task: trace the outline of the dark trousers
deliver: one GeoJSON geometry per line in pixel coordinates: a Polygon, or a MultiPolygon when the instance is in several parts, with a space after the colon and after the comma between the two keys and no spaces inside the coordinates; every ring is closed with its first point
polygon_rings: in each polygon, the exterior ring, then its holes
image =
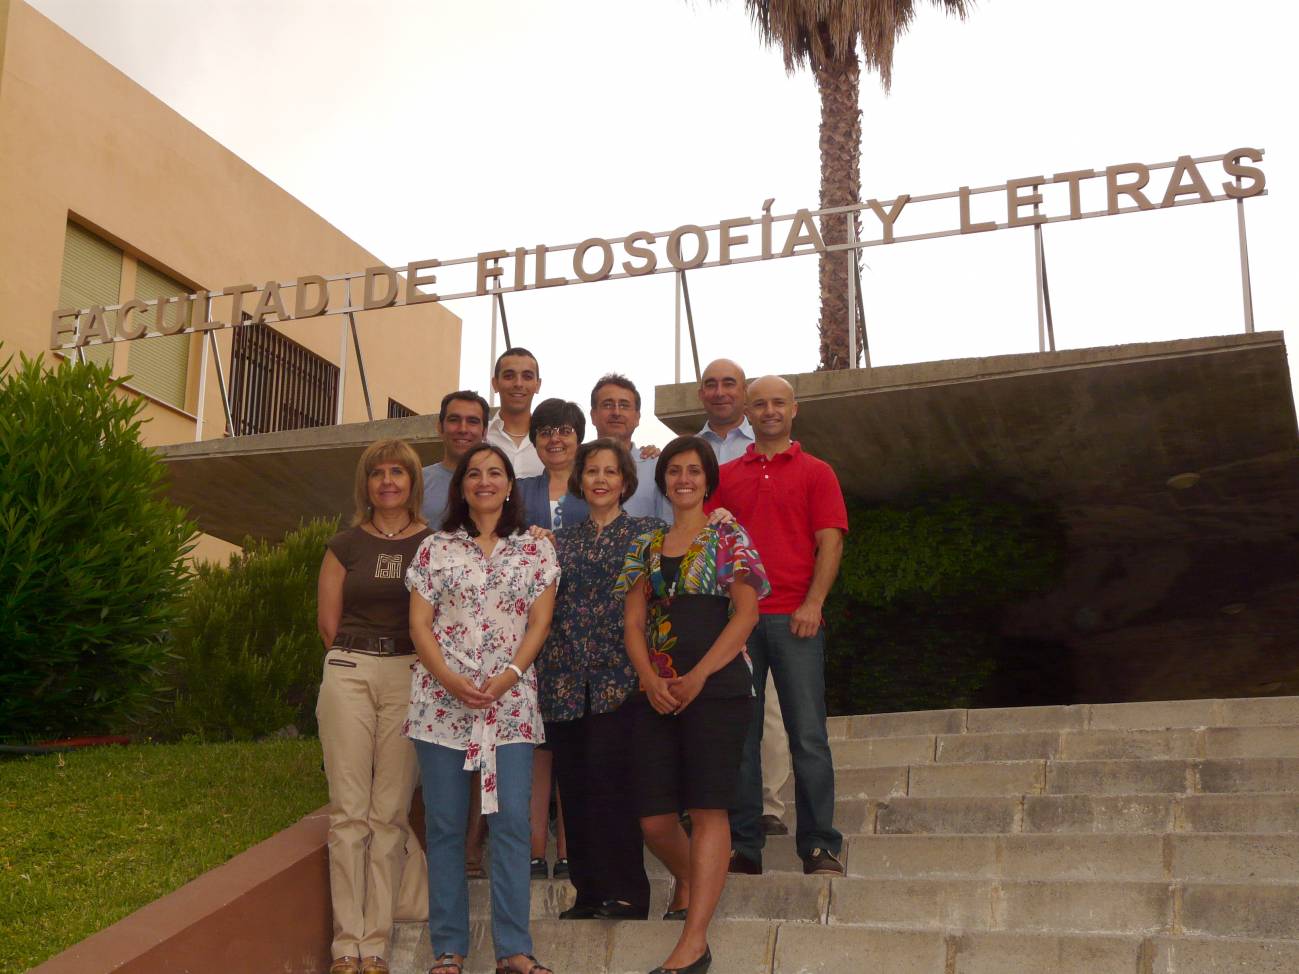
{"type": "Polygon", "coordinates": [[[796,637],[790,632],[788,614],[763,614],[746,644],[752,663],[757,703],[744,750],[735,802],[730,815],[733,848],[758,861],[766,838],[759,821],[762,814],[762,777],[760,755],[767,674],[770,670],[780,702],[784,725],[788,736],[795,788],[797,854],[804,858],[818,847],[839,855],[843,837],[833,826],[835,795],[834,771],[827,737],[824,672],[825,631],[823,626],[813,637],[796,637]]]}
{"type": "Polygon", "coordinates": [[[570,879],[576,890],[576,906],[597,906],[607,900],[621,900],[638,909],[648,909],[651,888],[645,872],[642,837],[633,799],[631,772],[633,763],[631,706],[626,703],[612,713],[588,714],[576,720],[545,722],[546,736],[551,745],[563,811],[570,868],[570,879]]]}

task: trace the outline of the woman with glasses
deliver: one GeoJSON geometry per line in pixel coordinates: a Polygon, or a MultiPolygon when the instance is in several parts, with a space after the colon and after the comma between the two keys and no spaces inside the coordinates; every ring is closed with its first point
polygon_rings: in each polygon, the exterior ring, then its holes
{"type": "MultiPolygon", "coordinates": [[[[584,438],[586,423],[582,411],[575,403],[549,397],[535,408],[530,419],[529,436],[545,469],[541,475],[519,479],[518,484],[526,524],[554,531],[566,525],[577,524],[587,519],[588,509],[583,499],[570,493],[569,484],[580,442],[584,438]]],[[[534,754],[531,820],[531,878],[544,879],[550,875],[546,852],[553,773],[553,757],[550,744],[538,745],[534,754]]],[[[570,874],[567,844],[561,805],[557,798],[555,878],[568,878],[570,874]]]]}

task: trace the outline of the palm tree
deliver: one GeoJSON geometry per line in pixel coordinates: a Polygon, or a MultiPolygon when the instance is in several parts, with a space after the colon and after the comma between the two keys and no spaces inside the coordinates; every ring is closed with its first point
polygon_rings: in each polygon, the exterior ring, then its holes
{"type": "MultiPolygon", "coordinates": [[[[861,113],[859,107],[860,57],[869,69],[877,70],[886,93],[891,88],[893,52],[896,40],[913,21],[917,4],[912,0],[745,0],[745,5],[766,44],[780,47],[788,72],[809,66],[815,76],[821,100],[820,148],[821,154],[820,208],[825,209],[860,202],[861,113]]],[[[839,369],[857,365],[848,358],[848,266],[841,252],[820,256],[820,370],[839,369]]],[[[826,246],[849,242],[847,213],[822,218],[821,231],[826,246]]],[[[930,0],[934,5],[963,18],[974,0],[930,0]]],[[[859,320],[858,351],[864,346],[864,332],[859,320]]],[[[860,234],[860,220],[855,214],[856,231],[860,234]]]]}

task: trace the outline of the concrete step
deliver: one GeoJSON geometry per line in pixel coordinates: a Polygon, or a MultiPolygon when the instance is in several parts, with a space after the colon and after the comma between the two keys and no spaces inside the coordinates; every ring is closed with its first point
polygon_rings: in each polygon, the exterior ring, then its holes
{"type": "MultiPolygon", "coordinates": [[[[1285,883],[1299,879],[1299,834],[1110,834],[930,835],[859,835],[846,838],[843,857],[849,877],[913,879],[948,878],[1031,881],[1045,880],[1249,883],[1285,883]]],[[[780,859],[772,856],[772,868],[780,870],[780,859]]]]}
{"type": "MultiPolygon", "coordinates": [[[[994,931],[937,931],[764,921],[715,920],[709,932],[714,974],[947,974],[1244,974],[1292,974],[1299,969],[1299,940],[1223,939],[1173,935],[1042,934],[994,931]]],[[[607,923],[543,920],[533,923],[534,954],[562,974],[640,974],[660,964],[679,936],[680,924],[660,921],[607,923]]],[[[433,961],[425,925],[398,924],[390,956],[394,974],[423,974],[433,961]]],[[[494,971],[494,961],[488,921],[475,917],[471,925],[471,945],[465,974],[494,971]]]]}
{"type": "Polygon", "coordinates": [[[921,736],[946,734],[1051,731],[1158,729],[1188,727],[1249,727],[1299,723],[1299,697],[1251,698],[1145,702],[1021,708],[929,711],[864,715],[830,718],[828,728],[832,738],[867,738],[921,736]]]}
{"type": "MultiPolygon", "coordinates": [[[[1294,794],[1237,793],[1186,795],[1058,795],[942,797],[894,797],[883,799],[841,799],[835,803],[835,825],[842,833],[881,834],[1052,833],[1091,832],[1239,832],[1270,833],[1299,832],[1299,797],[1294,794]]],[[[793,802],[786,805],[784,820],[793,832],[795,821],[793,802]]]]}
{"type": "Polygon", "coordinates": [[[1299,725],[1291,724],[1255,727],[1223,727],[1126,730],[1031,731],[1016,733],[973,733],[832,740],[831,745],[835,766],[842,769],[1031,760],[1091,761],[1100,760],[1226,758],[1299,758],[1299,725]]]}
{"type": "MultiPolygon", "coordinates": [[[[1141,759],[1088,761],[1034,760],[835,769],[837,800],[898,797],[962,797],[1039,795],[1214,794],[1248,792],[1299,793],[1299,758],[1265,757],[1195,759],[1141,759]]],[[[788,800],[793,800],[792,778],[780,792],[788,800]]]]}

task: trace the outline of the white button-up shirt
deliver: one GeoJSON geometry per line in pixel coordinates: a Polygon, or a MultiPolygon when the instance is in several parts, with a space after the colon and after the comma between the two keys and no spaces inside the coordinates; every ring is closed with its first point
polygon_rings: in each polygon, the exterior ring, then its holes
{"type": "Polygon", "coordinates": [[[502,449],[510,460],[514,470],[515,478],[520,479],[540,475],[545,470],[533,443],[525,436],[521,445],[516,445],[510,434],[506,432],[500,412],[489,422],[486,440],[502,449]]]}
{"type": "Polygon", "coordinates": [[[742,456],[746,451],[748,446],[755,441],[751,425],[746,416],[738,427],[731,428],[724,438],[712,430],[707,422],[697,434],[711,445],[720,465],[742,456]]]}

